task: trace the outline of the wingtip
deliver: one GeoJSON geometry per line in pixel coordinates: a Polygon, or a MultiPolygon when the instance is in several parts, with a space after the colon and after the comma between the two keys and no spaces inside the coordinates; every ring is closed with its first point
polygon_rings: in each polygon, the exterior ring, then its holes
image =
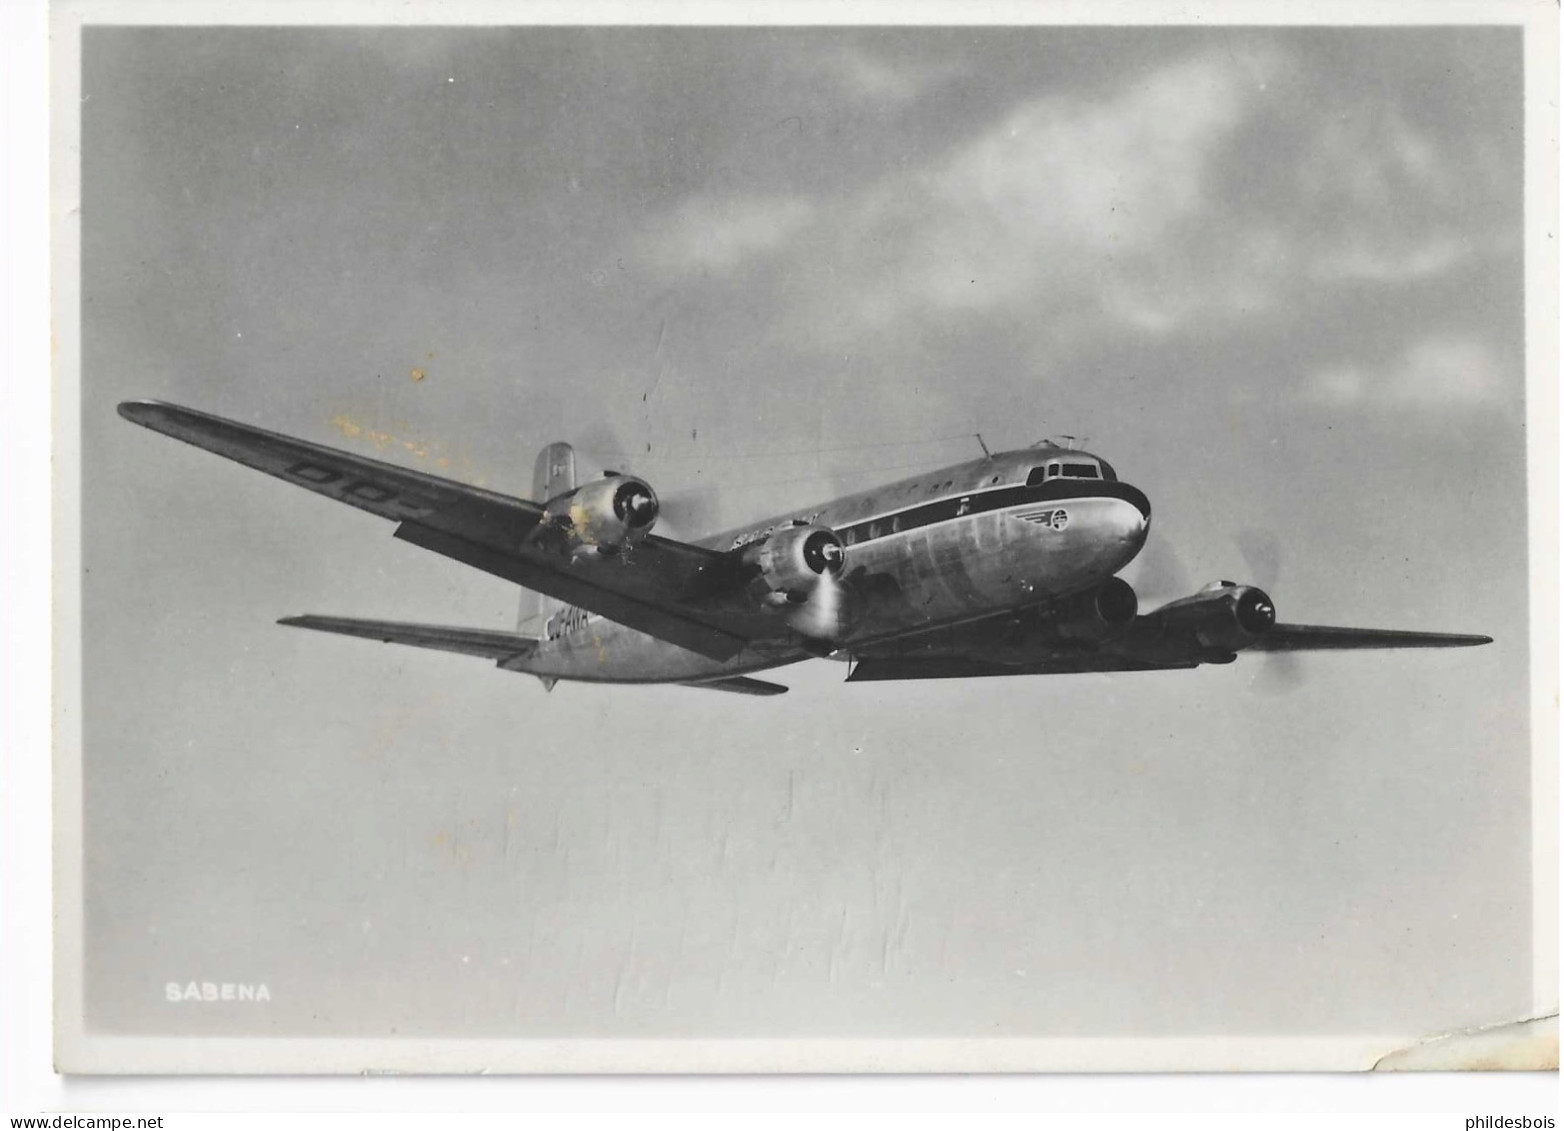
{"type": "Polygon", "coordinates": [[[1494,643],[1494,638],[1488,635],[1476,634],[1451,634],[1447,639],[1449,646],[1458,647],[1469,647],[1482,646],[1494,643]]]}
{"type": "Polygon", "coordinates": [[[164,402],[152,399],[134,399],[120,402],[117,407],[118,415],[137,424],[145,424],[151,418],[172,406],[164,402]]]}

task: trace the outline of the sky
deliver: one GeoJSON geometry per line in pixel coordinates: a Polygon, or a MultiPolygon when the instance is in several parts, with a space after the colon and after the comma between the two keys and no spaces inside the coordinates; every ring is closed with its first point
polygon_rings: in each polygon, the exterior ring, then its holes
{"type": "Polygon", "coordinates": [[[84,40],[82,194],[84,752],[87,1024],[97,1032],[317,1036],[1168,1035],[1438,1032],[1524,1016],[1531,1002],[1520,33],[1506,30],[798,29],[88,29],[84,40]],[[542,687],[474,660],[291,631],[277,617],[321,613],[510,628],[515,588],[391,539],[389,525],[127,424],[113,410],[126,397],[155,397],[521,495],[543,444],[570,439],[585,465],[628,465],[716,529],[978,454],[1069,433],[1151,496],[1161,571],[1127,570],[1151,604],[1170,575],[1264,583],[1286,621],[1489,633],[1495,645],[1457,652],[1307,657],[1289,686],[1257,658],[1191,672],[844,686],[842,665],[817,660],[777,673],[792,693],[765,701],[681,688],[542,687]],[[265,982],[265,1006],[170,1004],[166,982],[265,982]]]}

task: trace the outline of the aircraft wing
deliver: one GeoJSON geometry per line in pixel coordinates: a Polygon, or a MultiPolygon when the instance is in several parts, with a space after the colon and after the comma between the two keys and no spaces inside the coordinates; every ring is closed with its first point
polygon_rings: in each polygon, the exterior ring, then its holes
{"type": "Polygon", "coordinates": [[[1176,663],[1153,663],[1098,652],[1086,654],[1057,656],[1047,659],[1021,663],[1000,663],[969,656],[891,656],[866,658],[855,662],[846,682],[862,682],[1036,675],[1169,670],[1178,668],[1189,669],[1197,666],[1196,662],[1176,663]]]}
{"type": "MultiPolygon", "coordinates": [[[[855,665],[848,678],[849,682],[1191,669],[1206,663],[1227,663],[1235,659],[1235,653],[1202,643],[1197,636],[1169,625],[1157,611],[1137,616],[1123,631],[1095,642],[1062,640],[1035,632],[1024,616],[1012,612],[979,618],[960,625],[918,630],[869,642],[851,650],[855,665]]],[[[1246,652],[1281,652],[1468,647],[1491,643],[1493,638],[1483,635],[1417,632],[1310,625],[1274,624],[1244,645],[1236,645],[1236,656],[1246,652]]]]}
{"type": "Polygon", "coordinates": [[[718,552],[650,535],[630,555],[569,557],[552,551],[526,538],[543,518],[543,505],[157,401],[131,401],[120,404],[119,413],[131,421],[215,453],[285,481],[398,523],[396,537],[715,659],[728,659],[766,632],[755,620],[704,607],[710,579],[726,560],[718,552]]]}
{"type": "Polygon", "coordinates": [[[541,505],[257,428],[179,406],[155,401],[132,401],[119,404],[119,415],[137,424],[207,450],[303,488],[394,521],[413,522],[468,536],[519,541],[543,516],[541,505]]]}
{"type": "Polygon", "coordinates": [[[1433,633],[1304,625],[1277,624],[1250,646],[1246,651],[1277,652],[1437,648],[1476,646],[1491,643],[1493,638],[1483,635],[1433,633]]]}

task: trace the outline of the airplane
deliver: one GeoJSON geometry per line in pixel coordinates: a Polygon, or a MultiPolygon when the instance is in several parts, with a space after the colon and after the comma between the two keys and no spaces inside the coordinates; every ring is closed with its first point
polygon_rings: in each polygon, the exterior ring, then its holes
{"type": "Polygon", "coordinates": [[[765,697],[789,690],[753,674],[819,656],[848,661],[847,682],[1172,670],[1233,662],[1240,653],[1459,647],[1492,643],[1489,636],[1284,624],[1269,594],[1255,585],[1220,580],[1145,613],[1132,586],[1117,575],[1144,547],[1152,519],[1149,499],[1098,455],[1053,443],[992,454],[689,542],[657,535],[660,499],[643,477],[614,471],[578,484],[573,447],[551,443],[537,455],[531,500],[483,489],[159,401],[133,400],[118,405],[121,417],[395,523],[394,537],[532,590],[542,622],[541,634],[312,615],[285,617],[280,624],[479,657],[544,683],[675,684],[765,697]]]}

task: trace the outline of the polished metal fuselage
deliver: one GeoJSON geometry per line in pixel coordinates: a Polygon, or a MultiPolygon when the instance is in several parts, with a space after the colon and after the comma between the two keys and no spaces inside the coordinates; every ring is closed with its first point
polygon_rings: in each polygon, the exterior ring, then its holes
{"type": "MultiPolygon", "coordinates": [[[[1144,495],[1127,485],[1096,479],[1054,480],[1051,486],[1026,487],[1033,470],[1063,456],[1093,460],[1089,453],[1045,448],[1004,453],[942,469],[698,540],[702,546],[725,552],[764,537],[771,530],[800,522],[832,528],[845,542],[843,577],[860,599],[858,614],[833,655],[849,659],[856,646],[912,631],[965,622],[1009,610],[1041,605],[1099,584],[1125,566],[1143,546],[1150,517],[1144,495]]],[[[549,678],[605,682],[686,682],[747,673],[791,663],[816,654],[778,618],[778,632],[719,662],[582,610],[565,610],[534,654],[504,665],[549,678]]]]}

